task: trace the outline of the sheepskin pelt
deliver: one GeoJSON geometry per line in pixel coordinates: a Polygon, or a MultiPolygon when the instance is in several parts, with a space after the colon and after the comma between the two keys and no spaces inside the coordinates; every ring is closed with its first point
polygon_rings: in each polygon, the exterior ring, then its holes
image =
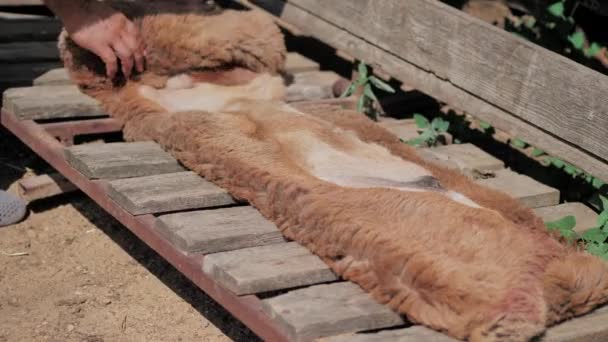
{"type": "Polygon", "coordinates": [[[359,113],[328,107],[289,106],[280,101],[283,89],[271,76],[282,69],[285,51],[279,30],[269,19],[254,13],[228,11],[212,15],[145,15],[137,19],[151,54],[147,73],[122,82],[109,82],[99,61],[62,37],[60,48],[69,72],[84,91],[100,100],[109,113],[123,122],[126,140],[155,140],[190,169],[229,191],[235,197],[249,201],[288,238],[297,241],[322,258],[339,275],[358,284],[375,298],[411,320],[461,339],[476,341],[527,341],[559,321],[588,312],[607,301],[608,275],[604,261],[560,241],[547,232],[541,220],[530,210],[503,193],[480,186],[458,172],[429,163],[391,133],[359,113]],[[405,166],[406,178],[420,172],[419,181],[402,183],[381,176],[405,166]],[[238,100],[227,101],[219,110],[197,110],[187,105],[216,106],[217,99],[230,94],[238,100]],[[225,86],[187,85],[201,69],[206,79],[225,86]],[[357,185],[375,182],[375,186],[352,186],[341,183],[345,178],[357,185]],[[369,162],[373,170],[361,168],[359,162],[369,162]],[[184,72],[191,76],[166,78],[184,72]],[[358,172],[366,177],[347,178],[358,172]]]}

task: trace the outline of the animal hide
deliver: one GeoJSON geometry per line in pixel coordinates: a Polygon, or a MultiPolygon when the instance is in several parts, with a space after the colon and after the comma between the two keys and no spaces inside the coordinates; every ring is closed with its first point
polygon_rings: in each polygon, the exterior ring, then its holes
{"type": "Polygon", "coordinates": [[[100,59],[76,46],[63,32],[59,46],[66,67],[82,91],[98,99],[111,115],[121,121],[126,140],[155,140],[187,167],[227,190],[237,198],[247,200],[276,225],[287,238],[295,240],[323,259],[338,275],[359,285],[378,301],[407,316],[409,320],[462,339],[474,341],[527,341],[557,322],[588,312],[607,301],[608,275],[605,262],[551,236],[539,218],[507,195],[475,184],[465,176],[422,159],[413,148],[361,114],[331,107],[288,105],[282,101],[285,91],[281,76],[285,55],[284,41],[278,28],[263,14],[228,10],[212,14],[138,14],[133,18],[142,31],[148,47],[147,71],[128,80],[108,81],[100,59]]]}

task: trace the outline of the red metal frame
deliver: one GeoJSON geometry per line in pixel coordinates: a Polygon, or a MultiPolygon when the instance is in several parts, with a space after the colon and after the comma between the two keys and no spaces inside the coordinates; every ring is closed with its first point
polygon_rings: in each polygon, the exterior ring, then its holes
{"type": "MultiPolygon", "coordinates": [[[[131,231],[140,239],[165,259],[206,293],[247,326],[261,338],[267,341],[289,341],[288,337],[270,319],[262,310],[260,299],[253,295],[237,296],[216,282],[202,271],[204,256],[200,254],[187,254],[177,249],[155,229],[156,218],[152,215],[146,215],[134,216],[115,203],[107,194],[107,184],[103,181],[91,181],[69,165],[64,156],[65,145],[54,138],[53,134],[64,132],[75,132],[79,134],[84,133],[73,127],[92,128],[82,123],[88,121],[73,121],[71,129],[69,122],[58,124],[41,125],[31,120],[19,120],[13,113],[3,110],[0,114],[0,122],[8,129],[64,176],[131,231]],[[52,134],[44,129],[50,127],[52,134]]],[[[112,127],[112,123],[106,122],[97,127],[112,127]]],[[[95,129],[83,130],[88,133],[95,129]]]]}

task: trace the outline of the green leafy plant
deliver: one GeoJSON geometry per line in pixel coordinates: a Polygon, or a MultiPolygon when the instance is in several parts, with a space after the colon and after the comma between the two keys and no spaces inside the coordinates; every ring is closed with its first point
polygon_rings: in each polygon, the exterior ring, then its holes
{"type": "Polygon", "coordinates": [[[413,146],[419,146],[423,145],[430,146],[435,146],[437,142],[439,137],[444,133],[446,133],[451,123],[447,121],[440,117],[437,117],[430,121],[427,118],[420,114],[416,113],[414,117],[415,122],[420,131],[420,135],[416,138],[407,141],[407,143],[413,146]]]}
{"type": "Polygon", "coordinates": [[[600,199],[602,203],[602,210],[597,219],[596,226],[586,231],[580,236],[572,229],[576,226],[576,221],[575,217],[570,215],[555,221],[545,223],[547,229],[556,231],[568,241],[574,241],[579,240],[584,243],[586,251],[601,258],[608,260],[608,199],[605,197],[600,195],[600,199]]]}
{"type": "Polygon", "coordinates": [[[386,92],[395,93],[395,90],[389,85],[375,76],[370,74],[367,66],[363,62],[359,62],[358,67],[358,76],[356,80],[351,83],[341,95],[341,97],[347,97],[353,95],[361,86],[363,89],[363,93],[359,98],[357,104],[357,110],[366,114],[375,119],[376,115],[373,105],[374,102],[378,102],[378,99],[374,92],[373,88],[379,89],[386,92]]]}

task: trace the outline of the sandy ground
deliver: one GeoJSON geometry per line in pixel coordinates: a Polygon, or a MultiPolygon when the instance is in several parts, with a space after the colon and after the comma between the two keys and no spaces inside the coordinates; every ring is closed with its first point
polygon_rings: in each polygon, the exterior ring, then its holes
{"type": "MultiPolygon", "coordinates": [[[[31,213],[26,220],[16,225],[0,228],[0,342],[25,341],[254,341],[259,339],[178,272],[83,194],[77,193],[31,203],[31,213]]],[[[0,189],[6,189],[19,178],[47,171],[49,167],[15,138],[0,128],[0,189]]]]}

